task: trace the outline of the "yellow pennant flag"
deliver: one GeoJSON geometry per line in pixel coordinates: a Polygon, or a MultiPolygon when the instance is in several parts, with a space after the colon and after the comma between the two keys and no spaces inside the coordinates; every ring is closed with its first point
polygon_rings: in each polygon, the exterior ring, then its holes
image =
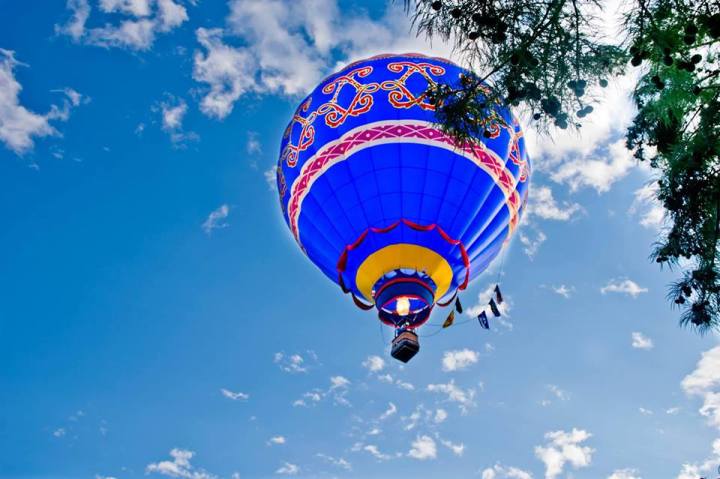
{"type": "Polygon", "coordinates": [[[452,325],[454,321],[455,317],[455,311],[451,311],[444,323],[443,322],[442,328],[446,328],[452,325]]]}

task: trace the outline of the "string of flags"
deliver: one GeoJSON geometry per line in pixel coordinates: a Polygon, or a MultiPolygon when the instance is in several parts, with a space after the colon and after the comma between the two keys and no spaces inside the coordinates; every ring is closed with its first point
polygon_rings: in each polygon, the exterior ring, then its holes
{"type": "MultiPolygon", "coordinates": [[[[494,289],[494,295],[490,298],[488,305],[495,318],[502,316],[498,305],[503,303],[503,297],[499,285],[496,285],[494,289]]],[[[454,324],[455,318],[455,314],[456,312],[460,314],[463,312],[463,307],[458,296],[455,302],[454,309],[450,313],[442,325],[442,328],[447,328],[454,324]]],[[[483,309],[477,317],[480,326],[484,329],[489,330],[489,323],[486,311],[483,309]]]]}

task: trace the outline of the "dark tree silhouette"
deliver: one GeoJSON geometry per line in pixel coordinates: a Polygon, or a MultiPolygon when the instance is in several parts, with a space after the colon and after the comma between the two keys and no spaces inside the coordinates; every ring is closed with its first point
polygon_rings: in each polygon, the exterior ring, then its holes
{"type": "Polygon", "coordinates": [[[669,287],[669,298],[681,311],[681,322],[703,332],[720,327],[720,69],[714,65],[720,53],[720,5],[717,1],[669,0],[629,0],[623,24],[624,38],[603,38],[600,19],[603,3],[591,0],[404,0],[418,33],[451,42],[475,74],[454,85],[441,85],[429,93],[435,104],[439,124],[461,142],[484,133],[493,122],[503,121],[490,113],[488,105],[497,102],[513,105],[532,115],[534,126],[544,133],[551,128],[578,129],[599,98],[591,93],[607,86],[609,77],[620,76],[637,67],[642,72],[633,94],[638,112],[627,133],[627,145],[639,161],[648,162],[658,175],[657,197],[668,213],[668,226],[660,236],[651,257],[661,265],[679,270],[680,279],[669,287]]]}

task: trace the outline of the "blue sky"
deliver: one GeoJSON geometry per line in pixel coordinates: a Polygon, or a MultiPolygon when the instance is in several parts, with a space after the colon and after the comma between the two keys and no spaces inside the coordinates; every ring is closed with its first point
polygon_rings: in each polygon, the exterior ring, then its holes
{"type": "MultiPolygon", "coordinates": [[[[451,53],[445,44],[428,45],[409,32],[409,22],[396,4],[327,0],[278,1],[77,0],[37,3],[3,0],[0,24],[0,249],[0,478],[152,478],[393,477],[566,478],[695,478],[714,471],[720,463],[720,351],[716,335],[701,337],[680,329],[664,295],[673,274],[661,271],[646,258],[662,224],[662,209],[652,202],[651,172],[636,164],[622,146],[622,130],[632,116],[625,78],[610,86],[581,137],[555,131],[548,138],[527,134],[535,166],[529,212],[503,260],[467,289],[462,299],[470,313],[478,310],[498,276],[510,307],[489,333],[470,320],[422,340],[422,352],[405,367],[388,357],[389,330],[382,330],[372,313],[362,313],[299,252],[283,222],[275,193],[266,178],[276,162],[282,132],[300,97],[339,64],[382,51],[451,53]],[[353,338],[339,347],[338,336],[353,338]]],[[[424,334],[436,333],[444,313],[438,312],[424,334]]]]}

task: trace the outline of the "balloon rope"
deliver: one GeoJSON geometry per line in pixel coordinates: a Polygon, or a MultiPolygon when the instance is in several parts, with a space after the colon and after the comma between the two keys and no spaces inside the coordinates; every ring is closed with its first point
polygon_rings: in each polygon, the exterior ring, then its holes
{"type": "Polygon", "coordinates": [[[505,274],[504,273],[504,264],[507,254],[507,250],[509,247],[509,243],[508,246],[504,247],[501,254],[502,254],[500,266],[500,268],[497,275],[496,281],[496,285],[498,285],[500,280],[501,275],[505,274]]]}

